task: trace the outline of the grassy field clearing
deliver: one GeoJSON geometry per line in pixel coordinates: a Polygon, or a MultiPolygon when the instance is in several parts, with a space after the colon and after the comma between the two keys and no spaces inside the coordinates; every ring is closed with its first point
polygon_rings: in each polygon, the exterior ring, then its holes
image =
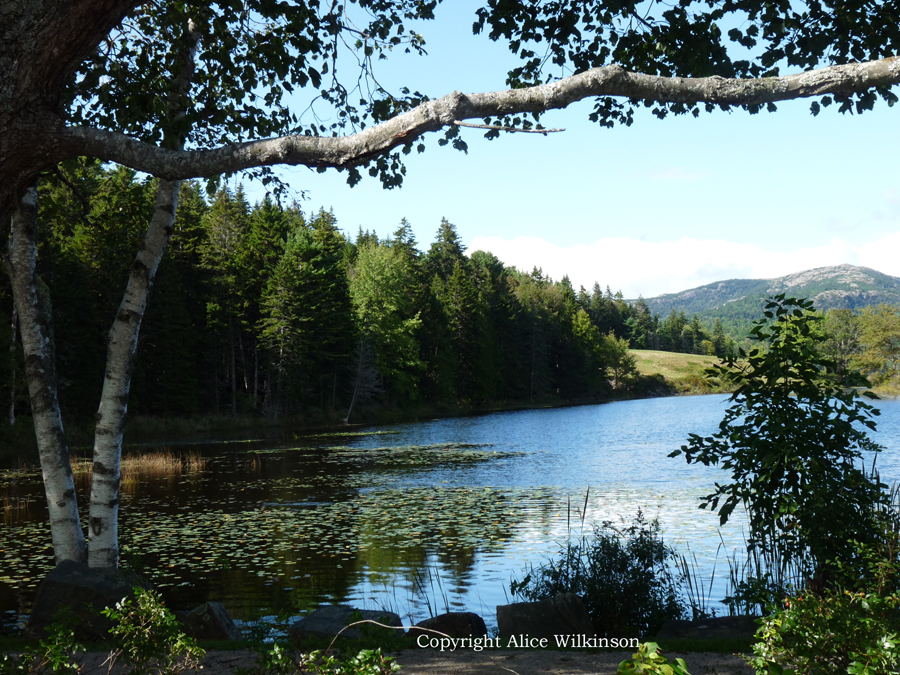
{"type": "Polygon", "coordinates": [[[719,362],[719,357],[650,350],[630,350],[630,354],[635,358],[638,372],[642,375],[652,376],[658,374],[663,376],[665,380],[673,385],[678,393],[693,394],[713,393],[727,391],[716,381],[708,381],[705,377],[704,370],[719,362]]]}

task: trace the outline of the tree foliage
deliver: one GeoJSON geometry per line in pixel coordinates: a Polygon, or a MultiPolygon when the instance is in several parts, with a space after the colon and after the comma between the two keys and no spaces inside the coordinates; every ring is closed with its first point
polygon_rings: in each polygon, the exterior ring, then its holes
{"type": "MultiPolygon", "coordinates": [[[[554,281],[538,270],[527,273],[511,268],[486,251],[465,255],[454,226],[443,220],[427,253],[420,251],[407,221],[384,242],[364,232],[352,243],[337,228],[335,217],[327,211],[307,214],[269,198],[249,205],[241,187],[221,188],[208,202],[199,183],[184,183],[171,246],[172,255],[162,260],[142,326],[129,404],[131,416],[190,416],[200,414],[302,415],[312,420],[338,420],[349,406],[358,380],[366,393],[356,406],[476,406],[497,402],[595,400],[637,388],[625,320],[632,307],[608,291],[575,293],[567,279],[554,281]],[[618,337],[606,327],[619,325],[618,337]],[[603,315],[591,311],[603,304],[603,315]]],[[[151,205],[157,180],[138,177],[132,170],[85,161],[70,164],[42,187],[40,272],[53,293],[62,412],[69,418],[89,420],[96,410],[106,351],[106,332],[119,304],[116,289],[127,275],[151,205]],[[110,235],[122,246],[102,245],[110,235]]],[[[20,416],[28,412],[20,358],[0,362],[0,380],[19,377],[10,395],[13,409],[20,416]]],[[[0,311],[10,315],[9,295],[0,296],[0,311]]]]}
{"type": "Polygon", "coordinates": [[[862,461],[882,448],[869,439],[866,430],[874,430],[878,409],[860,399],[858,388],[869,384],[861,374],[841,372],[833,361],[822,355],[815,333],[821,317],[813,312],[812,302],[776,296],[767,303],[764,319],[757,322],[751,334],[760,346],[710,371],[737,386],[718,431],[707,438],[691,433],[689,443],[669,456],[684,455],[688,462],[720,466],[730,474],[730,483],[716,483],[715,490],[704,498],[700,508],[718,509],[721,523],[727,522],[736,507],[745,507],[749,518],[749,546],[766,550],[778,549],[793,560],[804,560],[808,552],[816,569],[837,558],[850,540],[868,542],[873,536],[873,511],[883,498],[882,486],[865,471],[862,461]]]}

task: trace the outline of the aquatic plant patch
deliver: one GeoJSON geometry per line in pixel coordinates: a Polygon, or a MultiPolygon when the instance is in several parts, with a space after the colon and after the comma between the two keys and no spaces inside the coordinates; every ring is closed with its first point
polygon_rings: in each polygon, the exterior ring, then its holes
{"type": "Polygon", "coordinates": [[[344,431],[315,434],[304,436],[304,438],[316,439],[321,438],[329,438],[340,437],[353,438],[377,436],[392,435],[398,435],[402,432],[398,430],[374,430],[372,431],[344,431]]]}

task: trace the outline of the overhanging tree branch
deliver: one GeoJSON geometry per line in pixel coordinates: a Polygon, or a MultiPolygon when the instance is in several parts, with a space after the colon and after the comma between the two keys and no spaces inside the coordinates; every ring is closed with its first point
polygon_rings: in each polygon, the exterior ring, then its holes
{"type": "Polygon", "coordinates": [[[291,136],[250,142],[206,150],[180,151],[150,145],[121,134],[87,127],[59,127],[57,147],[65,156],[90,156],[117,163],[167,179],[211,176],[257,167],[283,164],[313,167],[344,168],[362,164],[397,147],[411,143],[423,135],[468,119],[480,119],[561,109],[583,99],[603,96],[669,103],[733,105],[756,105],[829,94],[846,95],[900,83],[900,56],[881,60],[836,66],[780,77],[754,79],[700,78],[668,78],[630,72],[618,66],[597,68],[548,84],[527,88],[466,95],[454,92],[355,134],[341,137],[291,136]]]}

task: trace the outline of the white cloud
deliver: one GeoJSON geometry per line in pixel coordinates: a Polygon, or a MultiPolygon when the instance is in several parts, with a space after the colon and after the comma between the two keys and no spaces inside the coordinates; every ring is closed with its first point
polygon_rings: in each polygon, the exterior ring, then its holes
{"type": "Polygon", "coordinates": [[[536,266],[556,280],[568,274],[576,290],[581,285],[590,290],[596,280],[604,288],[608,284],[613,291],[621,290],[626,297],[652,297],[660,294],[678,292],[717,281],[734,278],[772,278],[808,269],[845,263],[866,266],[891,275],[900,276],[900,232],[867,243],[851,244],[836,238],[825,244],[793,251],[773,251],[761,245],[685,237],[669,242],[647,242],[623,237],[605,238],[592,243],[561,247],[536,237],[520,237],[510,240],[494,237],[477,237],[469,243],[468,251],[489,250],[506,264],[528,272],[536,266]]]}
{"type": "Polygon", "coordinates": [[[882,197],[885,202],[889,204],[894,205],[900,204],[900,189],[894,188],[887,188],[882,191],[882,197]]]}

